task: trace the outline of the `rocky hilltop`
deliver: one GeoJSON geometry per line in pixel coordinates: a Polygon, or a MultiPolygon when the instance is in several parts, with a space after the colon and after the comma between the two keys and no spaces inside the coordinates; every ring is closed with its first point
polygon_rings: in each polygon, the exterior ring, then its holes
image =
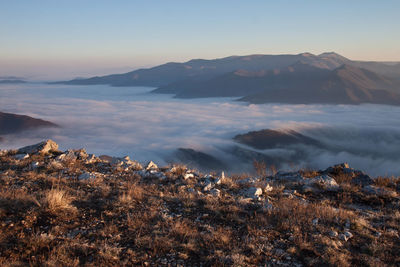
{"type": "Polygon", "coordinates": [[[162,266],[217,266],[222,265],[245,266],[382,266],[399,264],[400,198],[400,177],[371,177],[359,170],[355,170],[345,163],[330,167],[324,170],[301,170],[284,173],[266,169],[265,163],[255,162],[255,174],[226,175],[222,173],[201,173],[181,165],[159,166],[152,161],[144,166],[129,158],[98,157],[87,153],[84,149],[59,151],[57,143],[49,140],[32,146],[0,152],[0,265],[25,265],[66,266],[76,265],[105,266],[127,265],[162,266]]]}

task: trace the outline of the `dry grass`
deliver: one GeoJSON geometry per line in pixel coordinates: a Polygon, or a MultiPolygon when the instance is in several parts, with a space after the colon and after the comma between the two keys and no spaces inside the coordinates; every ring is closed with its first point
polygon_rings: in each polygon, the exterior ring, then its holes
{"type": "MultiPolygon", "coordinates": [[[[348,177],[339,178],[340,190],[332,192],[301,192],[300,188],[271,182],[275,190],[263,194],[264,200],[243,201],[240,191],[249,186],[265,186],[266,177],[253,184],[244,184],[239,181],[252,176],[248,174],[231,175],[215,186],[222,192],[218,198],[201,192],[203,188],[195,178],[182,179],[187,170],[183,166],[179,167],[164,180],[142,178],[133,172],[116,171],[108,164],[89,164],[68,162],[65,171],[50,166],[50,157],[39,156],[34,159],[49,167],[33,170],[29,169],[29,160],[13,165],[15,161],[8,157],[0,157],[0,266],[201,266],[276,266],[279,262],[288,266],[394,266],[400,263],[399,250],[400,216],[397,198],[365,195],[360,187],[348,183],[348,177]],[[95,179],[80,182],[75,176],[83,171],[95,171],[105,174],[95,179]],[[346,242],[330,235],[331,230],[341,234],[346,229],[354,235],[346,242]],[[271,206],[266,208],[267,199],[271,206]],[[287,190],[294,193],[288,195],[287,190]]],[[[375,185],[399,191],[399,178],[376,180],[375,185]]],[[[308,170],[309,176],[318,175],[316,171],[308,170]]]]}
{"type": "Polygon", "coordinates": [[[71,203],[73,199],[66,191],[58,189],[51,189],[51,190],[45,193],[45,196],[43,200],[43,203],[46,208],[46,210],[53,214],[58,214],[66,212],[70,213],[71,212],[73,213],[77,211],[76,208],[71,203]]]}

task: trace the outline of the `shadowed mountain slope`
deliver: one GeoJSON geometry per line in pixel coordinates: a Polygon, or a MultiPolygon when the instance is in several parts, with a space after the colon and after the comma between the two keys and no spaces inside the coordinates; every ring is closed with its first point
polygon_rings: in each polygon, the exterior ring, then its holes
{"type": "Polygon", "coordinates": [[[282,103],[305,104],[312,103],[335,104],[351,104],[370,103],[400,105],[400,83],[376,73],[345,64],[333,70],[315,67],[303,62],[297,62],[285,68],[270,70],[263,70],[255,72],[240,70],[215,77],[208,80],[198,81],[188,80],[161,87],[153,91],[157,93],[174,93],[177,98],[222,97],[242,97],[240,100],[256,104],[273,102],[282,103]]]}
{"type": "Polygon", "coordinates": [[[258,131],[254,131],[244,134],[236,135],[233,139],[237,142],[258,149],[269,149],[282,147],[295,144],[313,145],[319,147],[323,145],[316,140],[312,138],[308,137],[293,130],[283,131],[267,129],[258,131]]]}
{"type": "Polygon", "coordinates": [[[19,132],[36,128],[47,127],[58,127],[57,125],[51,122],[39,119],[37,119],[24,115],[20,115],[0,112],[0,134],[9,134],[19,132]]]}
{"type": "Polygon", "coordinates": [[[326,104],[355,104],[368,103],[379,104],[400,105],[400,84],[396,81],[390,79],[370,71],[347,65],[344,65],[332,71],[319,72],[314,70],[310,76],[300,75],[297,72],[282,74],[278,82],[272,81],[266,77],[262,85],[265,89],[260,92],[245,96],[240,100],[252,103],[280,103],[303,104],[317,103],[326,104]]]}

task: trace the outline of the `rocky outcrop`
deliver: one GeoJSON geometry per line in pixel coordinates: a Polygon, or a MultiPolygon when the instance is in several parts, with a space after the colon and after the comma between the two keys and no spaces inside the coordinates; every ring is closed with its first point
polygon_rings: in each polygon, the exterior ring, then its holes
{"type": "Polygon", "coordinates": [[[326,170],[322,172],[325,174],[337,176],[346,176],[350,177],[352,185],[353,184],[358,185],[365,186],[373,184],[373,179],[372,179],[366,174],[359,170],[356,170],[352,168],[350,168],[348,163],[343,163],[341,164],[335,165],[326,169],[326,170]]]}
{"type": "MultiPolygon", "coordinates": [[[[13,157],[15,161],[28,162],[32,155],[45,155],[49,162],[32,161],[28,167],[29,170],[46,167],[61,171],[78,162],[91,167],[80,172],[73,176],[79,180],[95,179],[103,176],[109,172],[129,173],[140,176],[145,181],[170,181],[183,188],[188,192],[200,195],[218,197],[222,195],[229,195],[253,201],[266,201],[268,195],[278,188],[284,188],[282,195],[289,198],[298,197],[299,192],[303,194],[318,194],[326,192],[342,192],[342,186],[336,181],[346,182],[361,187],[363,193],[370,195],[397,197],[397,193],[390,189],[374,186],[374,180],[363,172],[352,168],[346,163],[339,164],[320,171],[315,171],[311,177],[302,171],[288,172],[279,172],[271,176],[246,177],[233,181],[222,172],[221,175],[209,174],[203,175],[199,172],[182,166],[160,167],[152,161],[148,162],[144,167],[138,162],[127,157],[97,157],[93,154],[89,154],[83,149],[68,150],[63,152],[58,150],[58,146],[53,140],[47,140],[37,144],[25,147],[12,151],[1,151],[0,156],[5,156],[11,153],[15,153],[13,157]],[[224,189],[226,184],[233,183],[240,187],[240,190],[228,191],[224,189]]],[[[272,207],[272,203],[268,202],[268,207],[272,207]]]]}
{"type": "Polygon", "coordinates": [[[44,141],[34,145],[28,146],[18,149],[17,154],[46,154],[50,152],[57,152],[58,150],[58,144],[54,142],[55,141],[49,139],[49,140],[44,141]]]}

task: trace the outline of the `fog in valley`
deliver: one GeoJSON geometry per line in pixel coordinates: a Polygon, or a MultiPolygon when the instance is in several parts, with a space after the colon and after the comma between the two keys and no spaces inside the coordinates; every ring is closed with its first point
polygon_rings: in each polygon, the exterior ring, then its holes
{"type": "Polygon", "coordinates": [[[177,148],[189,148],[206,153],[226,163],[228,171],[252,171],[251,161],[244,161],[226,151],[235,146],[251,150],[251,148],[235,143],[232,139],[235,135],[263,129],[291,129],[324,143],[327,147],[321,148],[304,145],[289,145],[283,148],[255,151],[281,159],[284,163],[280,168],[287,169],[300,167],[325,168],[333,164],[349,162],[350,166],[367,172],[373,175],[400,175],[400,107],[381,105],[287,105],[275,104],[253,105],[237,101],[233,98],[176,99],[171,96],[149,93],[154,88],[138,87],[81,86],[57,85],[28,83],[28,84],[0,85],[0,99],[1,111],[27,115],[56,123],[62,127],[36,130],[5,136],[5,141],[0,144],[1,149],[16,148],[50,138],[56,141],[63,150],[71,148],[84,148],[89,152],[97,155],[128,156],[141,162],[152,160],[162,165],[174,160],[174,153],[177,148]]]}

